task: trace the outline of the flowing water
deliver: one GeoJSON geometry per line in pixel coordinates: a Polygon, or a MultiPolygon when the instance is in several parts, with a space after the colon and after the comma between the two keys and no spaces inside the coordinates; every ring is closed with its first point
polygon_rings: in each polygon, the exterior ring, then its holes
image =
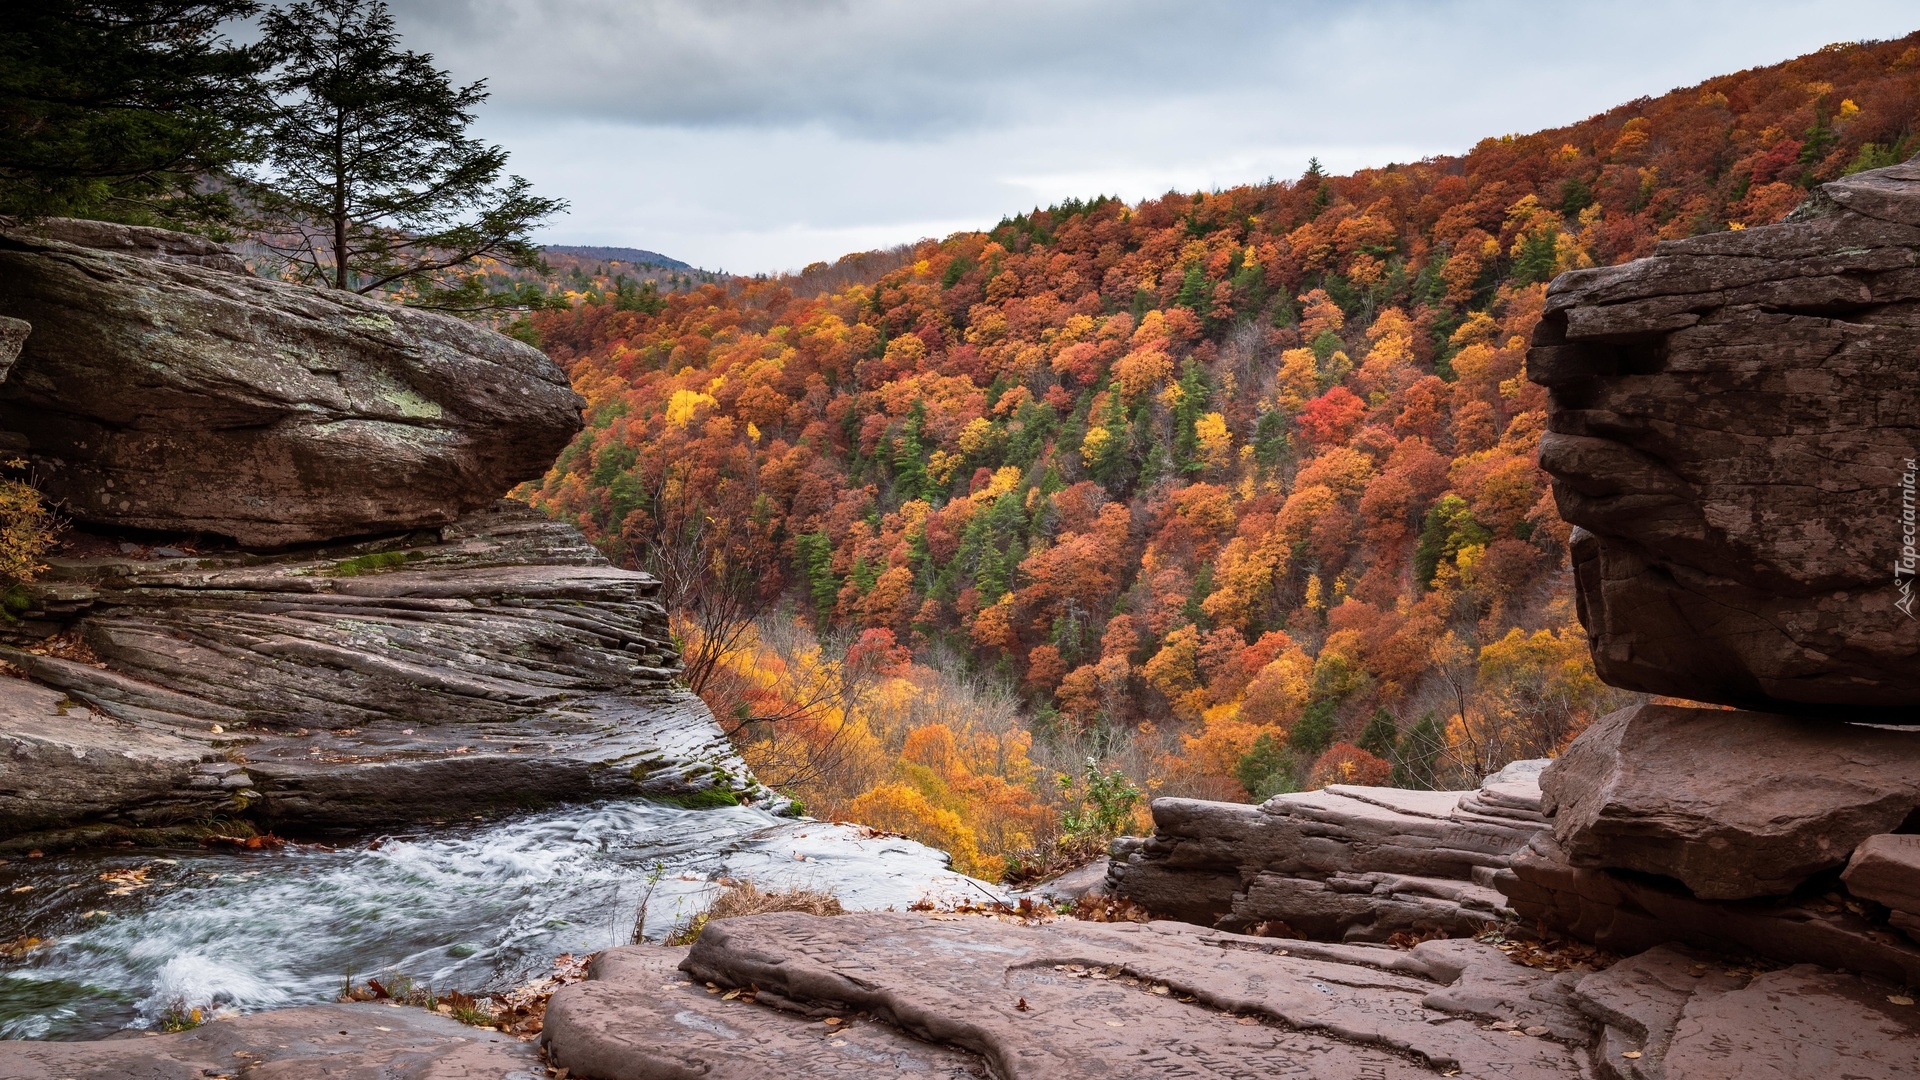
{"type": "Polygon", "coordinates": [[[558,809],[342,846],[292,846],[273,852],[134,849],[0,862],[0,950],[0,1003],[0,1038],[86,1038],[155,1025],[168,1010],[253,1010],[334,1000],[347,979],[404,975],[438,989],[496,990],[549,971],[553,958],[631,942],[644,899],[646,935],[655,941],[702,908],[722,877],[750,879],[764,887],[802,885],[832,891],[850,909],[904,908],[923,898],[980,898],[980,885],[949,870],[941,853],[909,841],[832,823],[787,821],[747,807],[688,810],[642,802],[618,802],[558,809]]]}

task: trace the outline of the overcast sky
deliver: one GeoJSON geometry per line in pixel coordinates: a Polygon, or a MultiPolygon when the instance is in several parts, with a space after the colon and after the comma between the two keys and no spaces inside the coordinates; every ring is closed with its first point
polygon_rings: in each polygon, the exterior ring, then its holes
{"type": "Polygon", "coordinates": [[[1829,42],[1898,37],[1920,28],[1920,9],[1909,0],[1520,2],[1328,3],[1232,0],[392,0],[405,40],[464,80],[486,77],[493,91],[477,132],[512,151],[511,169],[573,207],[539,236],[543,242],[642,246],[709,268],[746,273],[791,269],[846,253],[991,225],[1002,216],[1076,195],[1117,194],[1129,199],[1299,175],[1313,155],[1334,172],[1464,150],[1482,137],[1570,123],[1627,100],[1812,51],[1829,42]]]}

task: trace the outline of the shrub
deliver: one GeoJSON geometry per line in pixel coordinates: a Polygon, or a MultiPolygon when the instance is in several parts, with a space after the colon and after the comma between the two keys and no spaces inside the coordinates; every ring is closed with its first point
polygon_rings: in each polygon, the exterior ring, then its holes
{"type": "MultiPolygon", "coordinates": [[[[47,568],[39,561],[57,542],[62,525],[40,492],[28,482],[12,479],[0,480],[0,583],[10,584],[30,581],[47,568]]],[[[13,467],[25,466],[23,461],[8,462],[13,467]]]]}
{"type": "Polygon", "coordinates": [[[798,887],[783,890],[763,891],[750,880],[725,881],[726,887],[705,910],[695,915],[687,925],[669,935],[664,943],[671,946],[689,945],[697,941],[706,926],[716,921],[766,913],[796,911],[819,916],[835,916],[845,914],[845,910],[833,894],[820,890],[798,887]]]}

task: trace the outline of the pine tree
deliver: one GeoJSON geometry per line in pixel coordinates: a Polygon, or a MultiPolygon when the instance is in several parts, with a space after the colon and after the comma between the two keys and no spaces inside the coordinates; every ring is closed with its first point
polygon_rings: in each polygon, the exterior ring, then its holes
{"type": "Polygon", "coordinates": [[[232,203],[211,179],[254,154],[249,128],[256,117],[257,76],[264,66],[262,49],[232,44],[219,30],[225,23],[257,13],[255,0],[35,0],[12,9],[0,25],[0,213],[27,216],[58,215],[201,227],[216,226],[231,216],[232,203]]]}
{"type": "Polygon", "coordinates": [[[483,80],[459,88],[426,55],[403,50],[385,3],[377,0],[301,0],[262,19],[265,43],[277,66],[268,82],[273,111],[266,129],[267,167],[254,178],[263,241],[303,281],[361,292],[394,291],[416,306],[468,311],[547,303],[536,288],[491,292],[480,274],[460,272],[486,257],[520,268],[547,269],[528,234],[540,221],[566,208],[564,202],[533,195],[526,179],[503,175],[507,153],[466,136],[475,108],[489,97],[483,80]]]}

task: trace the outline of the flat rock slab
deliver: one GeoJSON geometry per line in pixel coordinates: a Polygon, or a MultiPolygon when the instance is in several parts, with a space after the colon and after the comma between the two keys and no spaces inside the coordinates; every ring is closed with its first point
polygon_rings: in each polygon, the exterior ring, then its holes
{"type": "Polygon", "coordinates": [[[1701,899],[1738,899],[1787,894],[1816,873],[1841,867],[1867,837],[1895,830],[1920,804],[1920,731],[1892,730],[1759,713],[1649,705],[1618,711],[1592,724],[1541,776],[1547,808],[1555,811],[1554,836],[1573,865],[1654,873],[1677,879],[1701,899]]]}
{"type": "MultiPolygon", "coordinates": [[[[1551,1038],[1549,1026],[1493,1028],[1499,1014],[1472,1016],[1426,1004],[1441,984],[1425,975],[1434,965],[1390,949],[1322,946],[1291,956],[1288,942],[1203,931],[1183,924],[1055,924],[1033,927],[983,918],[877,914],[828,918],[779,913],[709,925],[682,968],[699,981],[758,989],[758,1002],[813,1015],[868,1013],[916,1036],[979,1054],[1001,1078],[1262,1076],[1411,1078],[1455,1071],[1466,1077],[1574,1077],[1582,1075],[1584,1050],[1551,1038]]],[[[1478,962],[1513,966],[1495,948],[1470,945],[1478,962]]],[[[556,1031],[552,1051],[565,1065],[568,1042],[556,1031]]],[[[1461,957],[1448,958],[1456,976],[1461,957]]]]}
{"type": "Polygon", "coordinates": [[[243,1077],[256,1080],[547,1080],[533,1044],[500,1032],[470,1027],[416,1008],[401,1008],[367,1003],[296,1008],[218,1020],[187,1032],[86,1042],[0,1041],[0,1080],[211,1080],[243,1077]]]}
{"type": "Polygon", "coordinates": [[[834,1023],[758,1005],[738,993],[716,994],[678,970],[688,949],[635,946],[607,951],[593,963],[590,981],[566,989],[554,998],[544,1019],[555,1062],[590,1080],[680,1080],[697,1077],[707,1080],[840,1080],[847,1077],[881,1076],[912,1080],[988,1080],[990,1075],[979,1057],[913,1038],[882,1022],[837,1016],[834,1023]]]}
{"type": "Polygon", "coordinates": [[[1920,1007],[1893,1005],[1885,988],[1808,966],[1800,966],[1761,975],[1743,989],[1716,995],[1698,995],[1690,999],[1677,1024],[1665,1060],[1667,1075],[1675,1080],[1798,1080],[1833,1077],[1848,1080],[1908,1080],[1920,1074],[1920,1007]]]}

